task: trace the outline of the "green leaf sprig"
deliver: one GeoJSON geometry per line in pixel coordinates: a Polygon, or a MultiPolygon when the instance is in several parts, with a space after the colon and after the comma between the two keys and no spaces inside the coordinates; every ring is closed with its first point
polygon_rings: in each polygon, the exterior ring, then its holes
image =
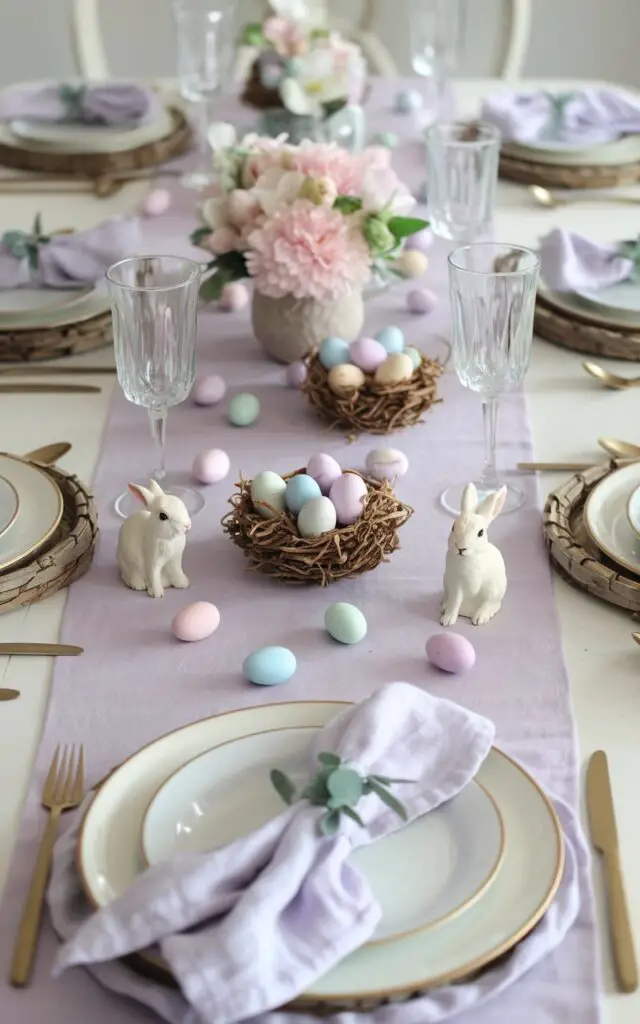
{"type": "Polygon", "coordinates": [[[61,84],[58,91],[59,96],[66,109],[66,119],[70,121],[83,121],[83,105],[86,88],[85,86],[76,86],[68,84],[61,84]]]}
{"type": "Polygon", "coordinates": [[[633,267],[630,278],[634,283],[640,282],[640,234],[636,239],[628,240],[622,242],[619,247],[619,254],[624,257],[632,261],[633,267]]]}
{"type": "Polygon", "coordinates": [[[327,812],[319,819],[318,830],[321,836],[330,836],[338,832],[343,814],[364,828],[364,823],[355,808],[363,796],[374,794],[403,820],[407,821],[407,813],[403,804],[389,791],[389,787],[396,784],[410,784],[413,780],[392,778],[376,775],[363,776],[355,770],[345,765],[337,754],[330,752],[319,752],[318,757],[319,769],[308,784],[298,793],[292,780],[279,769],[271,770],[270,777],[272,784],[285,803],[291,805],[298,800],[307,799],[311,805],[325,807],[327,812]]]}
{"type": "Polygon", "coordinates": [[[33,229],[30,233],[19,230],[10,230],[3,233],[0,237],[0,244],[6,248],[15,258],[20,260],[27,259],[31,270],[36,270],[38,266],[38,256],[40,245],[50,242],[50,236],[45,235],[42,230],[41,216],[38,212],[35,218],[33,229]]]}

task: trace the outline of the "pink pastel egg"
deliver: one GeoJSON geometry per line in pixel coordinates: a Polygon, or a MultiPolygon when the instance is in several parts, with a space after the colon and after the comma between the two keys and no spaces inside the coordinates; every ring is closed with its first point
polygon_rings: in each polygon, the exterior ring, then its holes
{"type": "Polygon", "coordinates": [[[219,302],[219,308],[224,311],[235,312],[240,310],[246,307],[249,301],[249,294],[247,289],[242,282],[230,282],[223,287],[219,302]]]}
{"type": "Polygon", "coordinates": [[[175,615],[171,624],[172,633],[178,639],[185,642],[194,642],[204,639],[209,636],[218,628],[220,621],[220,612],[214,604],[204,601],[198,601],[188,605],[175,615]]]}
{"type": "Polygon", "coordinates": [[[415,250],[424,252],[432,246],[434,239],[433,231],[427,227],[421,230],[407,239],[405,246],[406,250],[415,250]]]}
{"type": "Polygon", "coordinates": [[[230,461],[228,455],[221,449],[214,448],[202,452],[197,455],[194,461],[192,469],[193,476],[202,483],[207,484],[214,484],[220,482],[228,475],[230,468],[230,461]]]}
{"type": "Polygon", "coordinates": [[[340,525],[348,525],[356,521],[363,514],[363,500],[367,494],[367,487],[364,481],[359,475],[347,472],[334,482],[329,493],[329,497],[336,509],[337,521],[340,525]]]}
{"type": "Polygon", "coordinates": [[[209,375],[198,380],[195,385],[192,393],[195,404],[203,406],[209,406],[214,405],[220,402],[226,393],[226,384],[222,377],[218,375],[209,375]]]}
{"type": "Polygon", "coordinates": [[[288,387],[299,389],[305,381],[307,377],[307,367],[305,363],[301,361],[296,361],[288,366],[286,370],[286,380],[288,387]]]}
{"type": "Polygon", "coordinates": [[[461,674],[471,669],[475,663],[476,655],[473,645],[466,637],[456,633],[449,632],[435,634],[429,638],[426,644],[426,653],[429,660],[437,667],[444,671],[455,674],[461,674]]]}
{"type": "Polygon", "coordinates": [[[161,188],[155,188],[150,190],[140,205],[140,213],[144,216],[159,216],[165,213],[169,208],[171,204],[171,194],[167,189],[161,188]]]}
{"type": "Polygon", "coordinates": [[[423,289],[414,289],[409,292],[407,296],[407,306],[412,313],[419,314],[429,314],[434,310],[438,302],[438,296],[431,290],[425,288],[423,289]]]}
{"type": "Polygon", "coordinates": [[[354,364],[366,373],[373,373],[385,360],[388,354],[386,350],[380,342],[373,338],[367,337],[363,337],[350,344],[349,348],[349,356],[354,364]]]}
{"type": "Polygon", "coordinates": [[[342,473],[341,467],[333,457],[325,453],[317,453],[311,457],[306,466],[306,473],[314,479],[318,484],[323,494],[327,495],[335,481],[341,477],[342,473]]]}

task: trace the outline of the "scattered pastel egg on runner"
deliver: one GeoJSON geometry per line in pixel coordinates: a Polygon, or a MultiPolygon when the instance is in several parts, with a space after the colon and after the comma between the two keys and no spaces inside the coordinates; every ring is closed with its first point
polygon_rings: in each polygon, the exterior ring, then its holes
{"type": "Polygon", "coordinates": [[[264,471],[257,474],[251,484],[251,497],[256,511],[264,518],[273,518],[279,513],[284,513],[287,483],[281,476],[271,471],[264,471]]]}
{"type": "Polygon", "coordinates": [[[342,474],[342,470],[339,464],[333,457],[326,453],[316,453],[309,460],[306,467],[306,473],[314,479],[318,484],[323,494],[327,495],[332,485],[342,474]]]}
{"type": "Polygon", "coordinates": [[[301,536],[308,538],[320,536],[335,529],[337,521],[336,509],[329,497],[324,496],[312,499],[305,504],[301,510],[297,522],[297,527],[301,536]]]}
{"type": "Polygon", "coordinates": [[[409,463],[405,454],[399,450],[391,448],[377,448],[369,452],[366,457],[365,466],[368,473],[378,480],[386,480],[390,482],[397,478],[403,477],[408,471],[409,463]]]}
{"type": "Polygon", "coordinates": [[[171,204],[171,194],[167,189],[161,188],[152,188],[142,201],[139,208],[141,214],[148,217],[159,216],[165,213],[169,208],[171,204]]]}
{"type": "Polygon", "coordinates": [[[318,355],[319,360],[323,367],[328,370],[337,365],[348,363],[350,359],[348,343],[342,338],[331,336],[323,340],[319,346],[318,355]]]}
{"type": "Polygon", "coordinates": [[[225,395],[226,391],[226,384],[222,377],[218,375],[209,375],[196,381],[192,394],[194,403],[203,406],[210,406],[219,403],[225,395]]]}
{"type": "Polygon", "coordinates": [[[257,685],[277,685],[288,681],[294,674],[297,666],[295,656],[292,651],[286,648],[277,646],[270,646],[261,648],[253,652],[244,659],[242,668],[243,674],[247,680],[257,685]]]}
{"type": "Polygon", "coordinates": [[[438,297],[432,290],[424,288],[425,289],[413,289],[407,295],[407,306],[412,313],[425,315],[432,313],[438,302],[438,297]]]}
{"type": "Polygon", "coordinates": [[[363,337],[350,344],[349,352],[352,363],[366,373],[373,373],[377,368],[387,357],[387,351],[379,341],[373,338],[363,337]]]}
{"type": "Polygon", "coordinates": [[[388,354],[394,354],[402,352],[405,345],[405,341],[403,331],[397,326],[387,326],[379,331],[376,336],[376,339],[382,346],[388,354]]]}
{"type": "Polygon", "coordinates": [[[395,111],[402,114],[408,114],[420,110],[424,104],[423,96],[417,89],[413,88],[400,90],[396,95],[395,102],[395,111]]]}
{"type": "Polygon", "coordinates": [[[223,287],[219,302],[219,308],[224,311],[234,312],[245,308],[249,302],[249,294],[245,285],[241,282],[230,282],[223,287]]]}
{"type": "Polygon", "coordinates": [[[358,390],[364,386],[365,382],[365,376],[362,370],[353,364],[347,363],[348,364],[336,365],[329,370],[327,381],[331,391],[338,395],[351,393],[358,390]]]}
{"type": "Polygon", "coordinates": [[[171,624],[172,633],[178,639],[185,642],[193,642],[202,640],[208,637],[217,629],[220,622],[220,612],[214,604],[204,601],[198,601],[188,605],[175,615],[171,624]]]}
{"type": "Polygon", "coordinates": [[[296,474],[287,481],[285,498],[286,506],[294,515],[298,515],[306,504],[313,499],[321,497],[321,490],[319,484],[310,476],[306,474],[296,474]]]}
{"type": "Polygon", "coordinates": [[[202,483],[207,484],[214,484],[220,482],[228,475],[230,468],[230,461],[228,455],[222,449],[212,448],[199,453],[196,457],[193,464],[192,470],[194,477],[202,483]]]}
{"type": "Polygon", "coordinates": [[[395,262],[396,269],[406,278],[413,278],[418,277],[425,273],[428,268],[429,262],[427,257],[423,252],[416,250],[404,250],[397,258],[395,262]]]}
{"type": "Polygon", "coordinates": [[[424,252],[432,246],[434,241],[434,235],[432,231],[428,226],[408,238],[405,243],[405,251],[410,251],[415,250],[424,252]]]}
{"type": "Polygon", "coordinates": [[[297,361],[290,364],[286,370],[286,382],[288,387],[298,389],[303,385],[307,378],[307,367],[305,363],[301,361],[297,361]]]}
{"type": "Polygon", "coordinates": [[[414,368],[411,358],[403,352],[388,356],[384,363],[377,369],[374,378],[377,383],[384,385],[393,385],[409,379],[413,376],[414,368]]]}
{"type": "Polygon", "coordinates": [[[372,143],[389,149],[393,149],[397,147],[399,143],[399,136],[395,133],[391,131],[384,131],[376,134],[373,139],[372,143]]]}
{"type": "Polygon", "coordinates": [[[347,525],[354,523],[363,513],[363,502],[368,492],[367,486],[362,477],[354,473],[347,472],[334,482],[330,490],[329,497],[335,507],[338,524],[347,525]]]}
{"type": "Polygon", "coordinates": [[[332,638],[343,644],[348,645],[358,643],[367,635],[367,622],[363,613],[354,605],[344,602],[337,602],[329,606],[325,614],[325,628],[332,638]]]}
{"type": "Polygon", "coordinates": [[[415,371],[422,363],[423,359],[422,353],[413,346],[407,346],[404,350],[404,354],[410,358],[415,371]]]}
{"type": "Polygon", "coordinates": [[[260,410],[260,403],[255,395],[248,393],[240,393],[232,398],[228,407],[228,418],[230,423],[235,426],[242,427],[246,427],[251,425],[257,420],[260,410]]]}
{"type": "Polygon", "coordinates": [[[437,667],[444,671],[455,674],[461,674],[472,668],[475,663],[476,655],[473,645],[467,638],[459,634],[449,632],[435,634],[429,638],[426,644],[426,653],[429,660],[437,667]]]}

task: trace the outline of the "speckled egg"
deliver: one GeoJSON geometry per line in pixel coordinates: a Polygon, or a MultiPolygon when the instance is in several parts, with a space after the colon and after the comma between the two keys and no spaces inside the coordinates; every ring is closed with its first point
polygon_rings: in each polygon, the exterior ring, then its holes
{"type": "Polygon", "coordinates": [[[431,313],[435,308],[438,302],[438,298],[436,294],[429,289],[414,289],[409,292],[407,296],[407,306],[412,313],[425,315],[431,313]]]}
{"type": "Polygon", "coordinates": [[[426,644],[426,653],[429,660],[437,667],[446,672],[457,674],[461,674],[471,669],[475,663],[476,657],[475,650],[472,644],[466,637],[452,632],[435,634],[429,638],[426,644]]]}
{"type": "Polygon", "coordinates": [[[203,484],[214,484],[220,482],[228,475],[230,468],[230,461],[228,455],[222,449],[212,448],[199,453],[196,457],[193,464],[192,471],[195,478],[203,484]]]}
{"type": "Polygon", "coordinates": [[[422,354],[414,346],[409,346],[404,349],[404,354],[408,356],[411,360],[414,370],[418,368],[421,364],[423,360],[422,354]]]}
{"type": "Polygon", "coordinates": [[[358,390],[364,386],[365,382],[365,377],[363,371],[357,366],[350,364],[343,364],[332,367],[328,374],[327,382],[330,389],[337,395],[346,395],[358,390]]]}
{"type": "Polygon", "coordinates": [[[411,358],[403,352],[388,356],[385,361],[377,370],[374,378],[377,383],[383,385],[393,385],[405,380],[409,380],[413,376],[414,368],[411,358]]]}
{"type": "Polygon", "coordinates": [[[360,642],[367,634],[367,622],[363,613],[354,605],[344,602],[337,602],[329,606],[325,614],[325,627],[331,637],[343,644],[354,644],[360,642]]]}
{"type": "Polygon", "coordinates": [[[171,204],[171,194],[167,189],[161,188],[152,188],[141,202],[139,209],[140,213],[144,216],[151,217],[163,215],[169,208],[171,204]]]}
{"type": "Polygon", "coordinates": [[[235,282],[230,282],[223,287],[220,297],[219,304],[219,308],[224,311],[234,312],[245,308],[249,302],[249,294],[247,288],[242,282],[237,281],[235,282]]]}
{"type": "Polygon", "coordinates": [[[357,474],[346,472],[332,485],[329,496],[336,509],[337,522],[341,525],[348,525],[356,521],[363,514],[363,501],[367,494],[367,487],[365,481],[357,474]]]}
{"type": "Polygon", "coordinates": [[[348,363],[350,358],[349,353],[349,344],[343,339],[335,336],[331,336],[323,340],[319,346],[318,357],[321,364],[328,370],[337,365],[348,363]]]}
{"type": "Polygon", "coordinates": [[[329,498],[324,496],[312,499],[304,505],[298,517],[297,526],[300,535],[307,538],[316,537],[335,529],[337,520],[335,507],[329,498]]]}
{"type": "Polygon", "coordinates": [[[331,456],[325,453],[317,453],[312,456],[307,463],[306,470],[307,474],[312,477],[318,484],[323,494],[328,494],[332,485],[342,474],[342,469],[336,460],[331,456]]]}
{"type": "Polygon", "coordinates": [[[286,370],[286,382],[288,387],[298,389],[303,385],[307,377],[307,367],[305,363],[301,361],[296,361],[288,366],[286,370]]]}
{"type": "Polygon", "coordinates": [[[434,235],[432,231],[428,226],[408,238],[405,244],[405,250],[411,251],[414,250],[424,252],[432,246],[434,241],[434,235]]]}
{"type": "Polygon", "coordinates": [[[286,485],[285,502],[287,507],[294,515],[298,515],[304,506],[313,499],[321,497],[321,490],[317,482],[310,476],[306,474],[297,474],[289,479],[286,485]]]}
{"type": "Polygon", "coordinates": [[[350,358],[354,365],[366,373],[373,373],[377,368],[387,357],[387,351],[379,341],[373,338],[363,337],[353,342],[349,348],[350,358]]]}
{"type": "Polygon", "coordinates": [[[423,106],[424,102],[423,97],[419,90],[412,88],[400,90],[396,95],[395,102],[395,109],[397,113],[404,114],[408,114],[420,110],[423,106]]]}
{"type": "Polygon", "coordinates": [[[296,658],[292,651],[284,647],[270,646],[254,651],[244,659],[242,670],[243,674],[248,681],[258,685],[277,685],[288,681],[296,671],[296,658]]]}
{"type": "Polygon", "coordinates": [[[280,475],[271,471],[264,471],[257,474],[251,483],[251,497],[257,512],[265,518],[272,518],[285,511],[286,482],[280,475]]]}
{"type": "Polygon", "coordinates": [[[226,393],[226,384],[222,377],[218,375],[209,375],[198,380],[195,385],[192,393],[195,404],[203,406],[209,406],[214,405],[220,402],[226,393]]]}
{"type": "Polygon", "coordinates": [[[404,333],[398,326],[387,326],[378,332],[376,339],[382,346],[388,354],[395,354],[403,351],[405,344],[404,333]]]}
{"type": "Polygon", "coordinates": [[[429,262],[425,254],[417,250],[404,250],[397,258],[394,265],[400,274],[409,279],[418,277],[425,273],[428,268],[429,262]]]}
{"type": "Polygon", "coordinates": [[[409,465],[406,455],[399,450],[391,448],[377,448],[367,453],[365,464],[367,472],[377,479],[390,481],[402,477],[407,473],[409,465]]]}
{"type": "Polygon", "coordinates": [[[257,420],[260,410],[260,403],[255,395],[248,393],[241,393],[232,398],[228,407],[228,418],[230,423],[235,426],[242,427],[250,426],[257,420]]]}
{"type": "Polygon", "coordinates": [[[175,615],[171,624],[171,631],[177,639],[186,642],[194,642],[202,640],[208,637],[218,628],[220,621],[220,612],[214,604],[204,601],[198,601],[188,605],[175,615]]]}

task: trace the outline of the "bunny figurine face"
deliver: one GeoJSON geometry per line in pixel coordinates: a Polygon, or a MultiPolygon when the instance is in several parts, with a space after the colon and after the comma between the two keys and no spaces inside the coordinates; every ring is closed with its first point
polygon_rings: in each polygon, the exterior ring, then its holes
{"type": "Polygon", "coordinates": [[[449,539],[449,550],[463,557],[472,557],[480,554],[489,547],[488,526],[497,516],[503,508],[507,492],[505,487],[488,495],[479,503],[476,487],[471,483],[466,486],[463,493],[461,513],[453,524],[449,539]]]}
{"type": "Polygon", "coordinates": [[[148,510],[153,520],[153,533],[157,539],[171,540],[188,532],[191,528],[191,521],[183,502],[178,498],[170,494],[166,494],[155,480],[150,480],[149,488],[135,484],[129,484],[129,490],[148,510]]]}

